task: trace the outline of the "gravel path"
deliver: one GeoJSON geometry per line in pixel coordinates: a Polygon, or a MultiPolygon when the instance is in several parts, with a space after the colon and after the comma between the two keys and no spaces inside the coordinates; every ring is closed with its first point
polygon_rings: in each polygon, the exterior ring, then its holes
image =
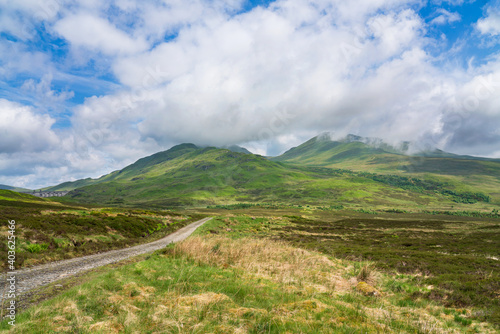
{"type": "MultiPolygon", "coordinates": [[[[194,222],[163,238],[153,242],[122,249],[66,260],[59,261],[50,263],[27,269],[19,270],[15,272],[17,295],[21,295],[31,290],[70,276],[95,268],[120,261],[134,256],[155,251],[163,248],[169,244],[175,242],[182,241],[190,235],[200,226],[212,218],[204,218],[204,219],[194,222]]],[[[2,302],[6,284],[6,275],[4,272],[0,279],[0,303],[2,302]]]]}

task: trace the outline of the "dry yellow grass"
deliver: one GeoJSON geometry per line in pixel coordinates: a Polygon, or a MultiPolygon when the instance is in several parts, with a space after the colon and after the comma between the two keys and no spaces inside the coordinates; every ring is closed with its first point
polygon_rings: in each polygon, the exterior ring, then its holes
{"type": "Polygon", "coordinates": [[[270,280],[278,283],[298,286],[313,289],[319,292],[331,291],[344,292],[352,288],[352,283],[342,277],[341,273],[345,270],[345,266],[338,260],[331,259],[323,255],[290,246],[284,243],[267,240],[245,238],[236,240],[219,237],[192,237],[180,243],[175,246],[175,252],[184,254],[197,261],[223,268],[233,267],[242,269],[249,275],[270,280]]]}

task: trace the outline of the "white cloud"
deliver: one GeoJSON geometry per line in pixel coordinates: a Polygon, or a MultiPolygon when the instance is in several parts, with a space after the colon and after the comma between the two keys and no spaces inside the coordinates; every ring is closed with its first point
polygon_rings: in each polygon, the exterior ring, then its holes
{"type": "Polygon", "coordinates": [[[381,60],[387,59],[395,55],[400,54],[405,50],[411,47],[422,46],[420,39],[422,37],[423,23],[413,10],[404,10],[398,13],[392,13],[385,15],[379,15],[375,16],[368,21],[369,27],[376,39],[376,47],[378,54],[382,54],[381,60]]]}
{"type": "MultiPolygon", "coordinates": [[[[466,0],[432,0],[432,4],[433,3],[437,5],[441,5],[443,3],[448,3],[454,6],[458,6],[462,5],[465,1],[466,0]]],[[[476,1],[474,0],[468,0],[471,2],[476,1]]]]}
{"type": "Polygon", "coordinates": [[[450,12],[445,9],[441,8],[440,8],[436,10],[436,12],[437,16],[430,22],[431,24],[440,25],[456,22],[461,20],[461,16],[458,13],[454,12],[450,12]]]}
{"type": "Polygon", "coordinates": [[[29,51],[19,43],[0,39],[0,58],[2,65],[0,68],[0,79],[10,79],[20,74],[25,75],[31,75],[40,72],[43,68],[43,71],[50,71],[52,68],[48,55],[38,51],[29,51]]]}
{"type": "Polygon", "coordinates": [[[145,50],[148,46],[147,42],[141,37],[134,39],[123,31],[118,29],[107,20],[90,14],[77,14],[67,16],[57,22],[54,26],[54,30],[70,42],[73,46],[86,48],[97,52],[101,52],[108,55],[125,54],[134,54],[145,50]]]}
{"type": "Polygon", "coordinates": [[[477,21],[477,28],[482,34],[495,36],[500,34],[500,10],[491,8],[486,12],[488,13],[486,17],[477,21]]]}
{"type": "Polygon", "coordinates": [[[51,85],[53,77],[51,73],[49,73],[44,75],[40,81],[38,82],[33,79],[29,79],[25,81],[21,87],[21,90],[25,92],[28,97],[34,101],[34,105],[38,107],[39,109],[57,111],[65,107],[63,103],[74,96],[74,92],[66,91],[58,92],[51,89],[51,85]]]}
{"type": "Polygon", "coordinates": [[[21,40],[28,40],[33,38],[35,34],[35,25],[41,22],[52,22],[62,8],[62,3],[58,0],[28,0],[18,1],[0,0],[0,7],[0,32],[5,32],[12,35],[21,40]]]}
{"type": "MultiPolygon", "coordinates": [[[[81,110],[77,119],[82,122],[89,122],[96,117],[100,109],[96,105],[109,103],[109,99],[115,99],[114,105],[128,105],[128,109],[121,116],[138,122],[137,129],[143,138],[153,138],[160,143],[186,141],[218,145],[264,139],[308,127],[330,127],[347,124],[341,106],[352,96],[347,92],[361,83],[372,68],[419,45],[422,23],[412,10],[407,10],[371,17],[361,38],[354,30],[350,32],[322,22],[320,12],[282,9],[276,4],[269,10],[259,9],[211,27],[198,26],[183,30],[176,40],[161,44],[150,52],[119,60],[114,67],[115,74],[124,83],[131,87],[133,93],[92,100],[91,115],[81,110]],[[365,39],[364,44],[356,46],[356,56],[347,58],[338,45],[350,43],[358,38],[365,39]],[[299,19],[296,13],[306,13],[299,19]]],[[[356,106],[362,114],[368,106],[356,106]]],[[[300,9],[300,3],[295,3],[294,9],[300,9]]]]}
{"type": "MultiPolygon", "coordinates": [[[[139,141],[153,140],[163,147],[175,142],[194,142],[198,144],[224,145],[236,143],[247,144],[259,153],[275,154],[298,141],[325,130],[376,136],[391,140],[431,138],[432,145],[447,146],[447,129],[443,115],[443,101],[459,94],[454,78],[434,67],[431,58],[425,53],[424,22],[412,10],[402,9],[396,4],[386,13],[360,11],[365,17],[364,28],[350,29],[337,26],[331,13],[340,13],[344,4],[315,2],[315,7],[304,1],[283,1],[274,3],[269,9],[259,9],[209,26],[197,25],[183,29],[175,40],[160,44],[151,51],[118,60],[113,69],[120,81],[130,87],[130,92],[95,99],[76,114],[75,123],[92,125],[106,109],[113,119],[129,122],[128,129],[111,141],[117,144],[134,134],[139,141]],[[351,46],[350,54],[343,52],[341,45],[351,46]]],[[[350,15],[337,19],[359,21],[350,15]]]]}
{"type": "Polygon", "coordinates": [[[51,128],[55,121],[49,115],[38,115],[29,107],[14,103],[4,99],[0,99],[0,133],[2,133],[2,139],[0,142],[0,153],[9,153],[21,151],[24,152],[33,152],[44,151],[54,149],[58,142],[58,138],[51,128]]]}

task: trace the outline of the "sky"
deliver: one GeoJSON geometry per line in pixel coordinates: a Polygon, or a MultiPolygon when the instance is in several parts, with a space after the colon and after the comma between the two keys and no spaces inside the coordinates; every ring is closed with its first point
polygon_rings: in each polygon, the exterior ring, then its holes
{"type": "Polygon", "coordinates": [[[86,177],[96,177],[124,167],[140,158],[185,142],[206,146],[240,145],[257,154],[277,155],[321,133],[329,132],[334,139],[350,134],[381,138],[388,142],[411,141],[420,147],[435,147],[453,153],[500,158],[500,0],[276,0],[84,0],[0,0],[0,184],[36,189],[86,177]]]}

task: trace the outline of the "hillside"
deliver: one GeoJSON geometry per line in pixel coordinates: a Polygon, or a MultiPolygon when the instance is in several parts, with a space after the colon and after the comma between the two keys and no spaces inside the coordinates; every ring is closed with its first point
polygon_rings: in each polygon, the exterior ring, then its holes
{"type": "MultiPolygon", "coordinates": [[[[186,153],[191,152],[199,148],[193,144],[180,144],[167,151],[160,152],[144,158],[140,159],[135,163],[127,167],[120,171],[115,171],[96,179],[89,178],[73,181],[65,182],[58,185],[44,188],[43,191],[68,191],[83,187],[117,179],[121,180],[125,180],[128,176],[141,174],[144,167],[152,166],[156,164],[174,159],[186,153]]],[[[236,145],[232,145],[227,147],[223,148],[236,153],[253,154],[244,148],[236,145]]]]}
{"type": "Polygon", "coordinates": [[[9,190],[19,192],[28,192],[32,191],[32,190],[25,188],[9,186],[9,185],[0,184],[0,190],[9,190]]]}
{"type": "MultiPolygon", "coordinates": [[[[21,193],[16,191],[0,189],[0,201],[15,201],[24,202],[45,203],[51,203],[50,200],[33,196],[29,194],[21,193]]],[[[52,203],[55,204],[60,204],[58,203],[52,203]]]]}
{"type": "Polygon", "coordinates": [[[77,188],[86,186],[99,183],[100,182],[105,180],[102,177],[97,179],[88,178],[75,181],[70,181],[59,184],[59,185],[42,188],[41,190],[46,191],[69,191],[77,188]]]}
{"type": "MultiPolygon", "coordinates": [[[[190,222],[201,218],[201,215],[194,214],[187,216],[175,212],[96,207],[88,208],[77,205],[65,205],[50,199],[40,198],[27,194],[19,193],[7,190],[0,190],[0,227],[7,241],[8,221],[15,221],[17,227],[15,231],[16,253],[15,267],[20,268],[48,262],[98,253],[103,251],[131,246],[152,241],[168,234],[186,225],[190,222]]],[[[7,269],[9,255],[6,240],[0,247],[0,268],[7,269]]]]}
{"type": "Polygon", "coordinates": [[[326,166],[344,166],[359,165],[360,162],[368,161],[375,158],[391,157],[397,154],[386,151],[380,147],[371,146],[359,141],[332,141],[324,137],[314,137],[306,142],[289,150],[277,157],[271,158],[272,161],[291,162],[305,165],[326,166]]]}
{"type": "Polygon", "coordinates": [[[68,196],[80,202],[87,202],[104,201],[110,204],[122,204],[170,206],[187,205],[199,202],[215,203],[228,200],[239,201],[269,199],[275,195],[274,191],[292,181],[306,178],[302,172],[295,171],[268,160],[263,157],[250,154],[233,152],[227,149],[219,149],[211,147],[199,148],[192,144],[182,144],[174,147],[169,150],[146,157],[125,168],[102,177],[93,185],[86,186],[72,191],[68,196]]]}
{"type": "Polygon", "coordinates": [[[343,140],[333,141],[327,136],[317,136],[298,146],[291,149],[279,156],[270,159],[274,161],[303,166],[318,166],[332,168],[340,168],[355,171],[364,171],[383,174],[393,174],[411,177],[415,177],[443,182],[465,191],[476,191],[488,193],[493,198],[493,202],[500,203],[500,160],[457,155],[435,149],[427,151],[417,152],[412,155],[407,155],[408,143],[403,143],[402,147],[394,147],[379,140],[368,139],[357,136],[349,135],[343,140]]]}
{"type": "Polygon", "coordinates": [[[412,165],[416,172],[429,170],[433,172],[450,173],[459,173],[469,169],[489,173],[487,169],[478,170],[478,166],[486,166],[491,163],[500,165],[500,159],[493,159],[463,155],[458,155],[433,148],[415,151],[410,154],[410,142],[404,142],[396,146],[388,144],[377,138],[366,138],[353,135],[349,135],[342,139],[334,141],[324,134],[312,138],[299,146],[290,149],[281,155],[269,159],[276,161],[330,167],[349,167],[354,170],[362,170],[367,167],[376,170],[405,170],[404,166],[412,165]],[[434,163],[437,161],[442,162],[446,161],[448,164],[434,163]],[[454,166],[449,163],[455,164],[457,168],[447,168],[454,166]]]}

